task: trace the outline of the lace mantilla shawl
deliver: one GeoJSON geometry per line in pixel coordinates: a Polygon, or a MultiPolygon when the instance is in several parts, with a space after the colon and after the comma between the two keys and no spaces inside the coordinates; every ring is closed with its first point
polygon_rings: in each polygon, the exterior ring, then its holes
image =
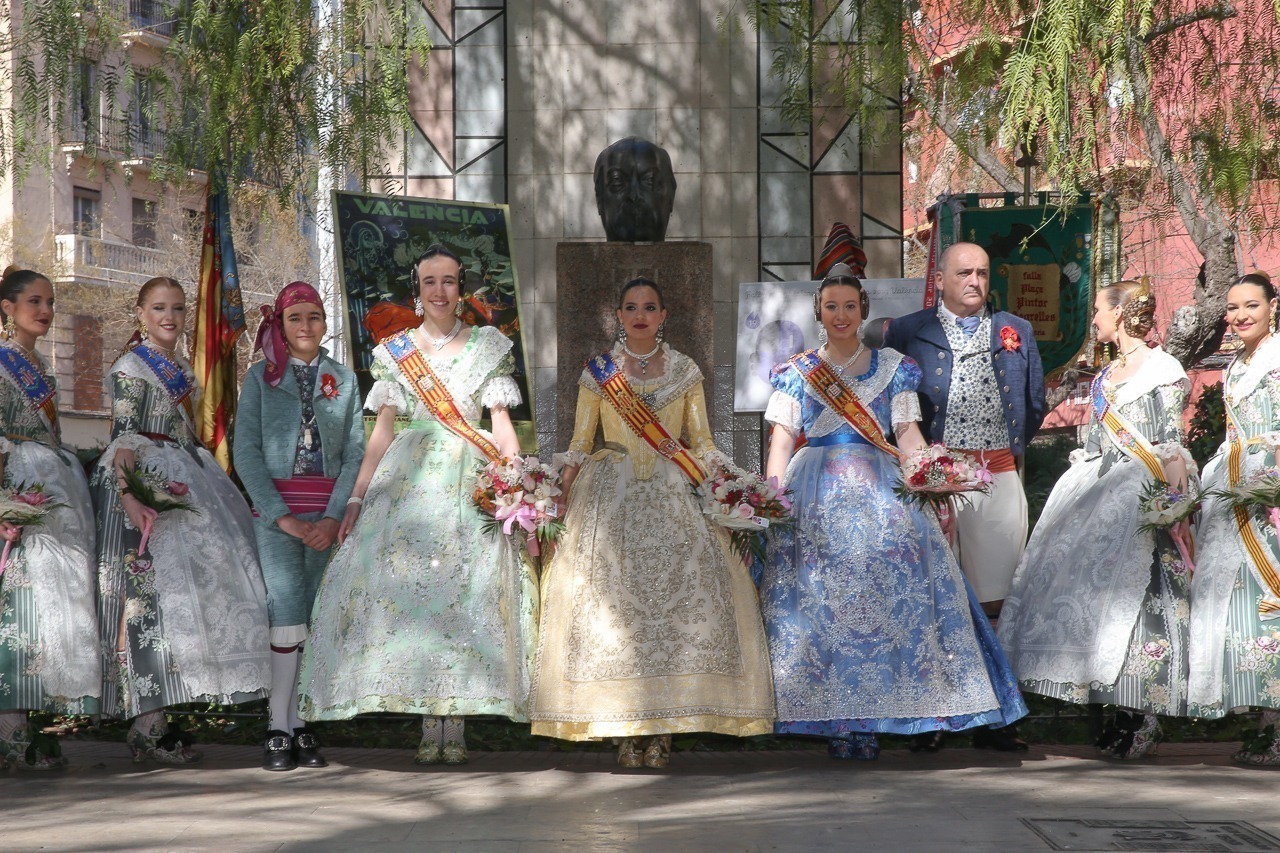
{"type": "MultiPolygon", "coordinates": [[[[684,394],[704,378],[695,362],[687,356],[672,349],[665,343],[661,345],[664,356],[664,371],[644,380],[647,386],[662,383],[661,387],[652,392],[652,400],[645,400],[655,412],[663,408],[684,394]]],[[[601,397],[605,396],[589,370],[584,368],[579,378],[579,386],[601,397]]],[[[615,345],[611,351],[616,364],[621,368],[624,353],[620,345],[615,345]]]]}
{"type": "MultiPolygon", "coordinates": [[[[869,375],[843,378],[844,384],[855,393],[864,406],[871,407],[874,400],[888,389],[905,357],[896,350],[886,348],[875,351],[875,368],[869,375]]],[[[783,391],[775,390],[771,396],[764,417],[766,421],[781,426],[793,435],[799,434],[803,425],[802,407],[799,399],[783,391]]],[[[848,426],[847,421],[840,415],[828,408],[803,379],[792,364],[785,369],[796,375],[804,394],[821,411],[814,425],[804,431],[809,439],[828,435],[848,426]]],[[[904,390],[894,394],[891,403],[891,426],[919,421],[921,416],[918,395],[914,389],[918,382],[918,375],[911,390],[904,390]]]]}
{"type": "MultiPolygon", "coordinates": [[[[493,327],[481,326],[474,329],[465,347],[456,356],[434,357],[424,352],[433,371],[444,383],[464,417],[471,422],[477,421],[483,409],[498,406],[514,407],[522,401],[519,389],[511,375],[514,370],[511,340],[493,327]]],[[[412,412],[411,419],[420,420],[431,417],[386,347],[380,344],[373,349],[374,363],[371,371],[376,381],[365,402],[364,409],[376,413],[384,406],[392,406],[401,413],[412,412]]]]}

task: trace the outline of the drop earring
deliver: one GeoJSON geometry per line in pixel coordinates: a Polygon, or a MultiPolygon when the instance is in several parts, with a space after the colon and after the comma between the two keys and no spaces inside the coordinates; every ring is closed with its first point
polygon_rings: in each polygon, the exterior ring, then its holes
{"type": "Polygon", "coordinates": [[[149,338],[149,333],[147,328],[139,316],[136,320],[137,333],[141,341],[145,343],[149,338]]]}
{"type": "Polygon", "coordinates": [[[622,324],[619,324],[617,330],[616,338],[619,343],[625,346],[627,340],[627,336],[625,328],[622,324]]]}
{"type": "Polygon", "coordinates": [[[818,333],[818,338],[820,346],[826,346],[828,339],[828,335],[825,326],[820,326],[818,333]]]}
{"type": "Polygon", "coordinates": [[[3,324],[3,331],[4,335],[7,340],[13,340],[16,333],[16,325],[12,315],[6,315],[3,324]]]}
{"type": "Polygon", "coordinates": [[[414,313],[419,317],[423,317],[425,312],[421,298],[415,295],[414,300],[414,313]]]}
{"type": "Polygon", "coordinates": [[[459,298],[455,305],[454,314],[456,318],[461,318],[463,311],[462,304],[462,300],[463,299],[459,298]]]}
{"type": "Polygon", "coordinates": [[[665,327],[665,321],[659,325],[657,332],[656,339],[656,343],[660,344],[664,341],[665,327]]]}

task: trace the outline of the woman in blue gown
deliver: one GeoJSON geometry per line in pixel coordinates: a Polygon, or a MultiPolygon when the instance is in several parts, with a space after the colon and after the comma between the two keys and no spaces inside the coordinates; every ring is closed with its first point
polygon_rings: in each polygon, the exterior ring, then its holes
{"type": "Polygon", "coordinates": [[[925,445],[918,427],[920,370],[914,362],[892,349],[868,350],[858,341],[858,329],[869,305],[860,283],[837,264],[815,295],[815,312],[827,335],[827,344],[775,368],[766,419],[774,425],[766,471],[792,490],[796,525],[771,533],[763,574],[761,595],[775,683],[779,733],[827,737],[832,758],[874,759],[878,754],[877,732],[916,734],[1009,724],[1027,713],[1013,674],[932,513],[905,504],[893,491],[900,480],[900,463],[887,442],[890,428],[903,454],[925,445]],[[851,392],[857,402],[843,405],[829,393],[834,386],[845,401],[851,392]],[[808,444],[794,451],[801,431],[808,444]]]}

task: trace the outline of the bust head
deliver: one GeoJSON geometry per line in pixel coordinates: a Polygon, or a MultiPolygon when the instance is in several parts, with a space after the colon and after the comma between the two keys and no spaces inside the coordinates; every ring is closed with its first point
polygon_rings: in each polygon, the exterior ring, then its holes
{"type": "Polygon", "coordinates": [[[614,142],[598,155],[595,166],[594,179],[597,207],[609,241],[636,242],[663,242],[672,210],[676,186],[670,158],[666,151],[648,140],[632,136],[614,142]]]}

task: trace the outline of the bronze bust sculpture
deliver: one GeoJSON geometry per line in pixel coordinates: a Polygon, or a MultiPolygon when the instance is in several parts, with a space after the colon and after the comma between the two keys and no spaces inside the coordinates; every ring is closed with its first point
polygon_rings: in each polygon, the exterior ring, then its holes
{"type": "Polygon", "coordinates": [[[599,154],[595,163],[594,182],[598,211],[602,220],[608,241],[633,242],[660,242],[664,240],[673,205],[676,183],[669,155],[664,149],[643,138],[632,136],[614,142],[599,154]]]}

